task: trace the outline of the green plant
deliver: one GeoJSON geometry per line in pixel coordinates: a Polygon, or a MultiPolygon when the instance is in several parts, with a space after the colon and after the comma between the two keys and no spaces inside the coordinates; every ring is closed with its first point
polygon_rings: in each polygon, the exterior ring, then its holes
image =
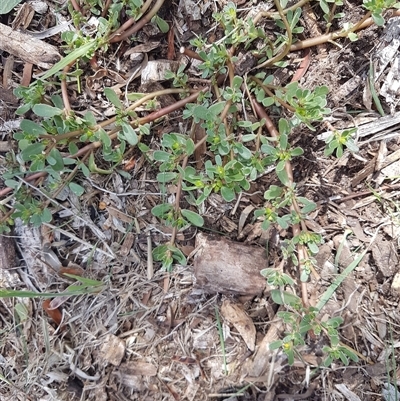
{"type": "Polygon", "coordinates": [[[348,365],[350,360],[357,362],[358,358],[357,353],[353,350],[340,342],[340,338],[338,330],[339,326],[343,323],[343,319],[339,316],[333,317],[325,321],[321,321],[317,318],[321,308],[315,307],[304,307],[300,298],[293,293],[284,289],[288,286],[293,286],[294,282],[289,276],[274,269],[264,269],[260,273],[267,278],[268,284],[277,288],[271,290],[271,294],[273,301],[279,305],[285,306],[288,310],[284,311],[280,311],[276,314],[286,325],[287,331],[283,339],[275,341],[270,344],[270,349],[272,350],[280,348],[287,355],[289,365],[293,365],[296,357],[302,358],[298,351],[299,347],[305,345],[306,334],[311,333],[315,336],[325,336],[329,342],[329,345],[325,345],[322,350],[325,354],[325,358],[323,362],[323,366],[330,366],[334,360],[340,360],[344,365],[348,365]]]}
{"type": "Polygon", "coordinates": [[[363,0],[363,6],[368,10],[372,17],[376,25],[381,26],[383,25],[385,21],[383,17],[383,12],[390,8],[400,8],[400,3],[395,0],[363,0]]]}
{"type": "Polygon", "coordinates": [[[91,279],[69,274],[64,274],[70,278],[76,280],[76,283],[69,285],[64,291],[60,293],[54,292],[45,292],[47,293],[40,292],[20,290],[0,289],[0,298],[10,298],[14,297],[23,298],[35,298],[40,297],[45,298],[64,297],[68,297],[85,294],[94,294],[98,293],[104,289],[104,283],[101,281],[91,279]]]}
{"type": "MultiPolygon", "coordinates": [[[[243,18],[233,2],[229,2],[218,12],[214,13],[214,21],[223,29],[223,37],[212,44],[200,36],[190,41],[201,61],[199,68],[205,86],[195,90],[184,67],[166,75],[175,89],[166,89],[149,94],[127,93],[125,99],[132,103],[127,106],[111,88],[104,88],[102,99],[115,109],[115,116],[108,119],[97,118],[92,112],[81,113],[70,106],[67,82],[75,82],[80,91],[80,78],[88,64],[95,65],[98,55],[106,55],[113,44],[134,36],[143,25],[153,20],[163,33],[169,30],[168,24],[156,14],[164,2],[157,0],[149,10],[151,2],[136,0],[104,2],[100,0],[89,0],[82,9],[75,1],[71,1],[70,12],[77,29],[62,34],[65,56],[28,88],[19,88],[14,92],[23,102],[17,114],[33,113],[22,121],[20,131],[14,136],[19,148],[6,156],[5,189],[0,191],[2,197],[13,191],[7,208],[1,204],[0,230],[6,231],[16,218],[37,226],[52,219],[52,201],[65,187],[79,197],[85,192],[80,180],[93,174],[109,174],[117,170],[133,149],[154,167],[161,195],[157,204],[152,207],[152,215],[173,229],[170,239],[153,249],[153,257],[169,272],[175,262],[185,265],[186,259],[176,240],[177,233],[191,226],[201,227],[206,225],[201,213],[211,194],[219,194],[225,202],[234,202],[239,194],[248,191],[253,183],[270,167],[276,181],[264,193],[265,204],[254,212],[254,221],[259,220],[264,230],[276,225],[290,232],[281,243],[280,255],[283,262],[290,260],[298,267],[299,276],[297,281],[280,271],[268,269],[263,272],[269,284],[278,287],[272,291],[274,302],[289,308],[279,314],[290,331],[272,347],[282,347],[292,364],[298,347],[305,344],[307,332],[328,337],[326,365],[339,358],[344,364],[357,356],[339,342],[338,327],[342,321],[338,316],[321,322],[316,318],[324,302],[312,309],[308,304],[306,283],[313,272],[315,262],[313,258],[322,242],[322,236],[308,231],[305,221],[317,205],[303,196],[293,177],[292,160],[303,156],[304,150],[294,144],[293,133],[301,131],[312,136],[315,123],[321,122],[330,112],[327,103],[328,87],[322,86],[312,90],[303,88],[296,82],[277,86],[274,74],[257,71],[263,68],[278,68],[289,64],[288,52],[306,45],[298,36],[304,30],[299,24],[304,0],[287,8],[287,1],[274,0],[276,12],[262,12],[255,19],[243,18]],[[177,110],[182,110],[183,131],[164,133],[160,141],[149,141],[154,124],[159,124],[162,118],[177,110]],[[234,67],[239,51],[251,52],[258,59],[257,66],[240,77],[234,67]],[[176,103],[159,110],[155,108],[157,96],[171,94],[181,97],[176,103]],[[275,28],[267,35],[257,24],[262,17],[270,18],[275,28]],[[98,28],[93,30],[86,25],[90,13],[98,16],[98,28]],[[198,129],[205,131],[201,140],[195,135],[198,129]],[[149,114],[143,115],[138,107],[144,107],[149,114]],[[280,119],[273,120],[269,115],[280,115],[280,119]]],[[[383,22],[382,11],[399,5],[391,0],[364,1],[367,13],[359,23],[323,37],[323,41],[351,36],[371,14],[378,25],[383,22]]],[[[357,152],[352,136],[353,130],[334,131],[326,141],[325,155],[341,156],[345,148],[357,152]]],[[[340,16],[335,10],[342,4],[340,0],[319,0],[327,23],[340,16]]]]}
{"type": "Polygon", "coordinates": [[[325,140],[327,147],[325,148],[324,155],[328,156],[335,153],[336,157],[340,158],[343,154],[344,147],[346,147],[352,152],[357,152],[358,148],[355,143],[353,137],[356,131],[356,127],[351,129],[348,129],[340,131],[335,131],[328,136],[325,140]]]}
{"type": "Polygon", "coordinates": [[[176,72],[167,71],[165,74],[165,79],[169,80],[173,79],[173,86],[176,87],[186,88],[187,87],[188,79],[188,75],[184,73],[185,67],[185,65],[181,65],[176,72]]]}
{"type": "Polygon", "coordinates": [[[343,1],[341,0],[320,0],[319,2],[320,6],[324,13],[324,18],[327,23],[327,28],[329,29],[332,23],[333,19],[338,19],[343,18],[344,14],[345,13],[336,13],[337,6],[338,7],[339,7],[343,5],[343,1]]]}

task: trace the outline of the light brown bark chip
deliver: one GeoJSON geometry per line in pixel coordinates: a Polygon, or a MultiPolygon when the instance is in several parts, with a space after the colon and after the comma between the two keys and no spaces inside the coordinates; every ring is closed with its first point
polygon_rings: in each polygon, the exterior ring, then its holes
{"type": "Polygon", "coordinates": [[[101,351],[102,357],[109,363],[115,366],[119,366],[121,363],[125,353],[125,342],[116,336],[111,334],[108,334],[105,339],[104,343],[102,344],[101,351]]]}
{"type": "Polygon", "coordinates": [[[260,271],[267,267],[267,258],[266,251],[263,249],[228,240],[222,237],[213,236],[209,236],[199,233],[196,239],[196,245],[199,249],[194,260],[194,271],[196,279],[196,285],[208,293],[218,293],[234,295],[252,295],[254,296],[262,294],[266,287],[266,280],[260,275],[260,271]]]}
{"type": "Polygon", "coordinates": [[[12,30],[11,28],[3,24],[0,24],[0,49],[9,53],[26,62],[34,64],[46,69],[52,68],[50,67],[62,58],[55,47],[35,38],[17,31],[12,30]]]}
{"type": "Polygon", "coordinates": [[[239,333],[243,339],[250,351],[254,351],[255,347],[256,333],[256,329],[252,320],[246,313],[243,309],[243,306],[235,303],[228,299],[227,299],[222,303],[221,312],[222,316],[230,323],[232,324],[239,333]]]}

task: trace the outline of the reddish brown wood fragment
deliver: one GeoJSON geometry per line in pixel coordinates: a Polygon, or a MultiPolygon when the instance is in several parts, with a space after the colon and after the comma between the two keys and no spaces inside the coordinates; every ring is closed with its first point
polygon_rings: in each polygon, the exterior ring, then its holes
{"type": "Polygon", "coordinates": [[[167,59],[170,60],[175,60],[176,56],[175,54],[174,37],[174,29],[172,24],[168,33],[168,46],[167,59]]]}
{"type": "Polygon", "coordinates": [[[77,267],[61,267],[59,273],[62,275],[68,274],[82,277],[84,275],[84,271],[81,267],[77,266],[77,267]]]}
{"type": "Polygon", "coordinates": [[[60,326],[62,321],[62,315],[61,311],[57,308],[58,309],[52,309],[50,305],[51,301],[50,299],[45,299],[47,300],[43,301],[42,306],[45,311],[51,319],[55,322],[57,326],[60,326]]]}

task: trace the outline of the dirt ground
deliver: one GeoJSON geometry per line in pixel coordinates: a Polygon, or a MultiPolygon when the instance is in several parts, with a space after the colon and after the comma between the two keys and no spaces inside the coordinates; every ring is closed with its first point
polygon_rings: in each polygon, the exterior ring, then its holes
{"type": "MultiPolygon", "coordinates": [[[[377,92],[389,82],[390,95],[380,97],[387,118],[380,116],[371,98],[368,80],[371,60],[379,70],[380,52],[397,36],[388,34],[388,24],[384,27],[371,26],[360,31],[358,42],[342,39],[290,54],[288,67],[271,70],[283,85],[290,81],[300,60],[308,56],[309,65],[299,82],[306,89],[325,84],[329,89],[328,106],[333,111],[326,120],[337,129],[368,124],[357,139],[359,153],[345,151],[340,159],[324,156],[324,142],[320,139],[329,128],[325,123],[315,124],[316,131],[296,130],[290,140],[306,152],[293,161],[294,179],[301,194],[319,205],[306,222],[308,230],[321,234],[324,240],[316,257],[316,275],[311,275],[307,288],[310,303],[314,305],[336,277],[366,249],[366,254],[337,289],[324,308],[321,316],[342,316],[339,340],[357,352],[359,360],[346,366],[337,360],[328,367],[322,367],[322,351],[327,338],[307,336],[306,344],[298,348],[294,365],[290,366],[284,352],[269,350],[269,342],[281,338],[286,328],[276,316],[279,306],[274,303],[261,275],[256,274],[249,289],[239,290],[242,278],[229,271],[213,272],[210,259],[226,265],[247,253],[258,256],[255,270],[281,264],[280,242],[292,234],[274,227],[264,232],[251,213],[264,204],[263,193],[277,180],[273,174],[263,174],[235,202],[225,203],[219,194],[212,194],[203,209],[204,229],[189,228],[177,233],[177,243],[188,258],[187,267],[176,264],[170,273],[161,270],[158,263],[153,262],[154,274],[149,274],[149,254],[152,248],[167,241],[172,231],[151,214],[151,208],[161,200],[154,166],[134,149],[128,151],[124,161],[135,160],[128,178],[116,172],[109,175],[92,174],[81,181],[87,193],[61,201],[51,223],[38,228],[18,225],[10,235],[1,236],[1,286],[5,288],[36,290],[42,292],[61,292],[70,282],[56,274],[49,259],[53,258],[69,268],[81,269],[86,277],[107,283],[99,293],[59,298],[55,307],[62,311],[62,324],[57,325],[53,314],[42,298],[0,298],[0,399],[5,401],[22,400],[92,400],[96,401],[155,400],[327,400],[398,400],[395,387],[399,371],[397,366],[400,328],[399,297],[399,187],[396,181],[399,174],[398,154],[400,142],[398,134],[396,77],[388,78],[395,55],[374,82],[377,92]],[[200,235],[214,236],[206,261],[195,255],[200,235]],[[223,253],[224,241],[232,241],[223,253]]],[[[147,46],[146,53],[151,60],[166,59],[172,41],[175,45],[174,59],[181,57],[178,46],[188,46],[193,34],[221,38],[221,31],[212,29],[212,13],[224,4],[167,1],[159,15],[174,26],[174,37],[169,39],[148,23],[137,34],[137,41],[147,46]]],[[[110,111],[100,93],[131,68],[129,58],[118,58],[122,48],[112,47],[99,61],[114,73],[99,77],[87,65],[81,77],[88,89],[81,95],[73,85],[69,89],[72,108],[79,113],[86,109],[97,110],[98,115],[105,115],[110,111]]],[[[8,128],[20,118],[14,113],[19,104],[11,91],[20,84],[24,62],[15,58],[10,77],[4,78],[0,93],[2,148],[0,155],[0,168],[5,171],[6,153],[16,145],[13,135],[19,128],[8,128]]],[[[164,133],[176,130],[184,122],[178,113],[158,123],[148,143],[152,147],[164,133]]],[[[359,3],[346,2],[340,9],[346,17],[334,23],[332,29],[339,29],[345,21],[356,22],[365,14],[359,3]]],[[[323,34],[322,13],[315,8],[316,23],[301,19],[305,38],[323,34]]],[[[244,14],[262,6],[260,2],[241,1],[238,5],[244,14]]],[[[36,27],[47,17],[47,27],[54,25],[54,2],[36,27]]],[[[148,92],[156,89],[141,86],[140,79],[134,78],[130,89],[148,92]]],[[[295,266],[287,262],[285,272],[297,280],[299,274],[295,266]]],[[[3,16],[1,22],[9,27],[15,19],[15,11],[3,16]]],[[[1,75],[5,77],[8,52],[2,51],[1,75]]],[[[56,46],[60,45],[59,34],[44,40],[56,46]]],[[[175,103],[179,98],[163,97],[159,103],[175,103]]],[[[125,52],[134,44],[125,42],[121,46],[125,52]]],[[[259,23],[268,32],[268,21],[259,23]]]]}

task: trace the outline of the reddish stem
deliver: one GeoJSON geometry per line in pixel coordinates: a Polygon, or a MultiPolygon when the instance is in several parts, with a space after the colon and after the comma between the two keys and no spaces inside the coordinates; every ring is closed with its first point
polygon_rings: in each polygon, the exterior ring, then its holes
{"type": "Polygon", "coordinates": [[[121,35],[117,35],[110,38],[109,43],[113,43],[121,41],[126,39],[132,35],[140,30],[143,26],[149,22],[158,11],[160,9],[164,2],[164,0],[157,0],[152,9],[143,17],[131,28],[127,30],[123,33],[121,35]]]}
{"type": "Polygon", "coordinates": [[[67,80],[67,75],[71,67],[75,62],[72,62],[63,69],[63,76],[61,80],[61,88],[62,96],[64,107],[65,110],[67,115],[71,112],[71,108],[68,95],[67,80]]]}
{"type": "Polygon", "coordinates": [[[192,50],[182,46],[180,49],[180,53],[183,54],[184,54],[190,58],[195,59],[201,61],[203,61],[201,57],[196,52],[192,50]]]}
{"type": "Polygon", "coordinates": [[[81,13],[81,9],[79,5],[76,0],[71,0],[71,3],[75,11],[79,12],[80,13],[81,13]]]}

